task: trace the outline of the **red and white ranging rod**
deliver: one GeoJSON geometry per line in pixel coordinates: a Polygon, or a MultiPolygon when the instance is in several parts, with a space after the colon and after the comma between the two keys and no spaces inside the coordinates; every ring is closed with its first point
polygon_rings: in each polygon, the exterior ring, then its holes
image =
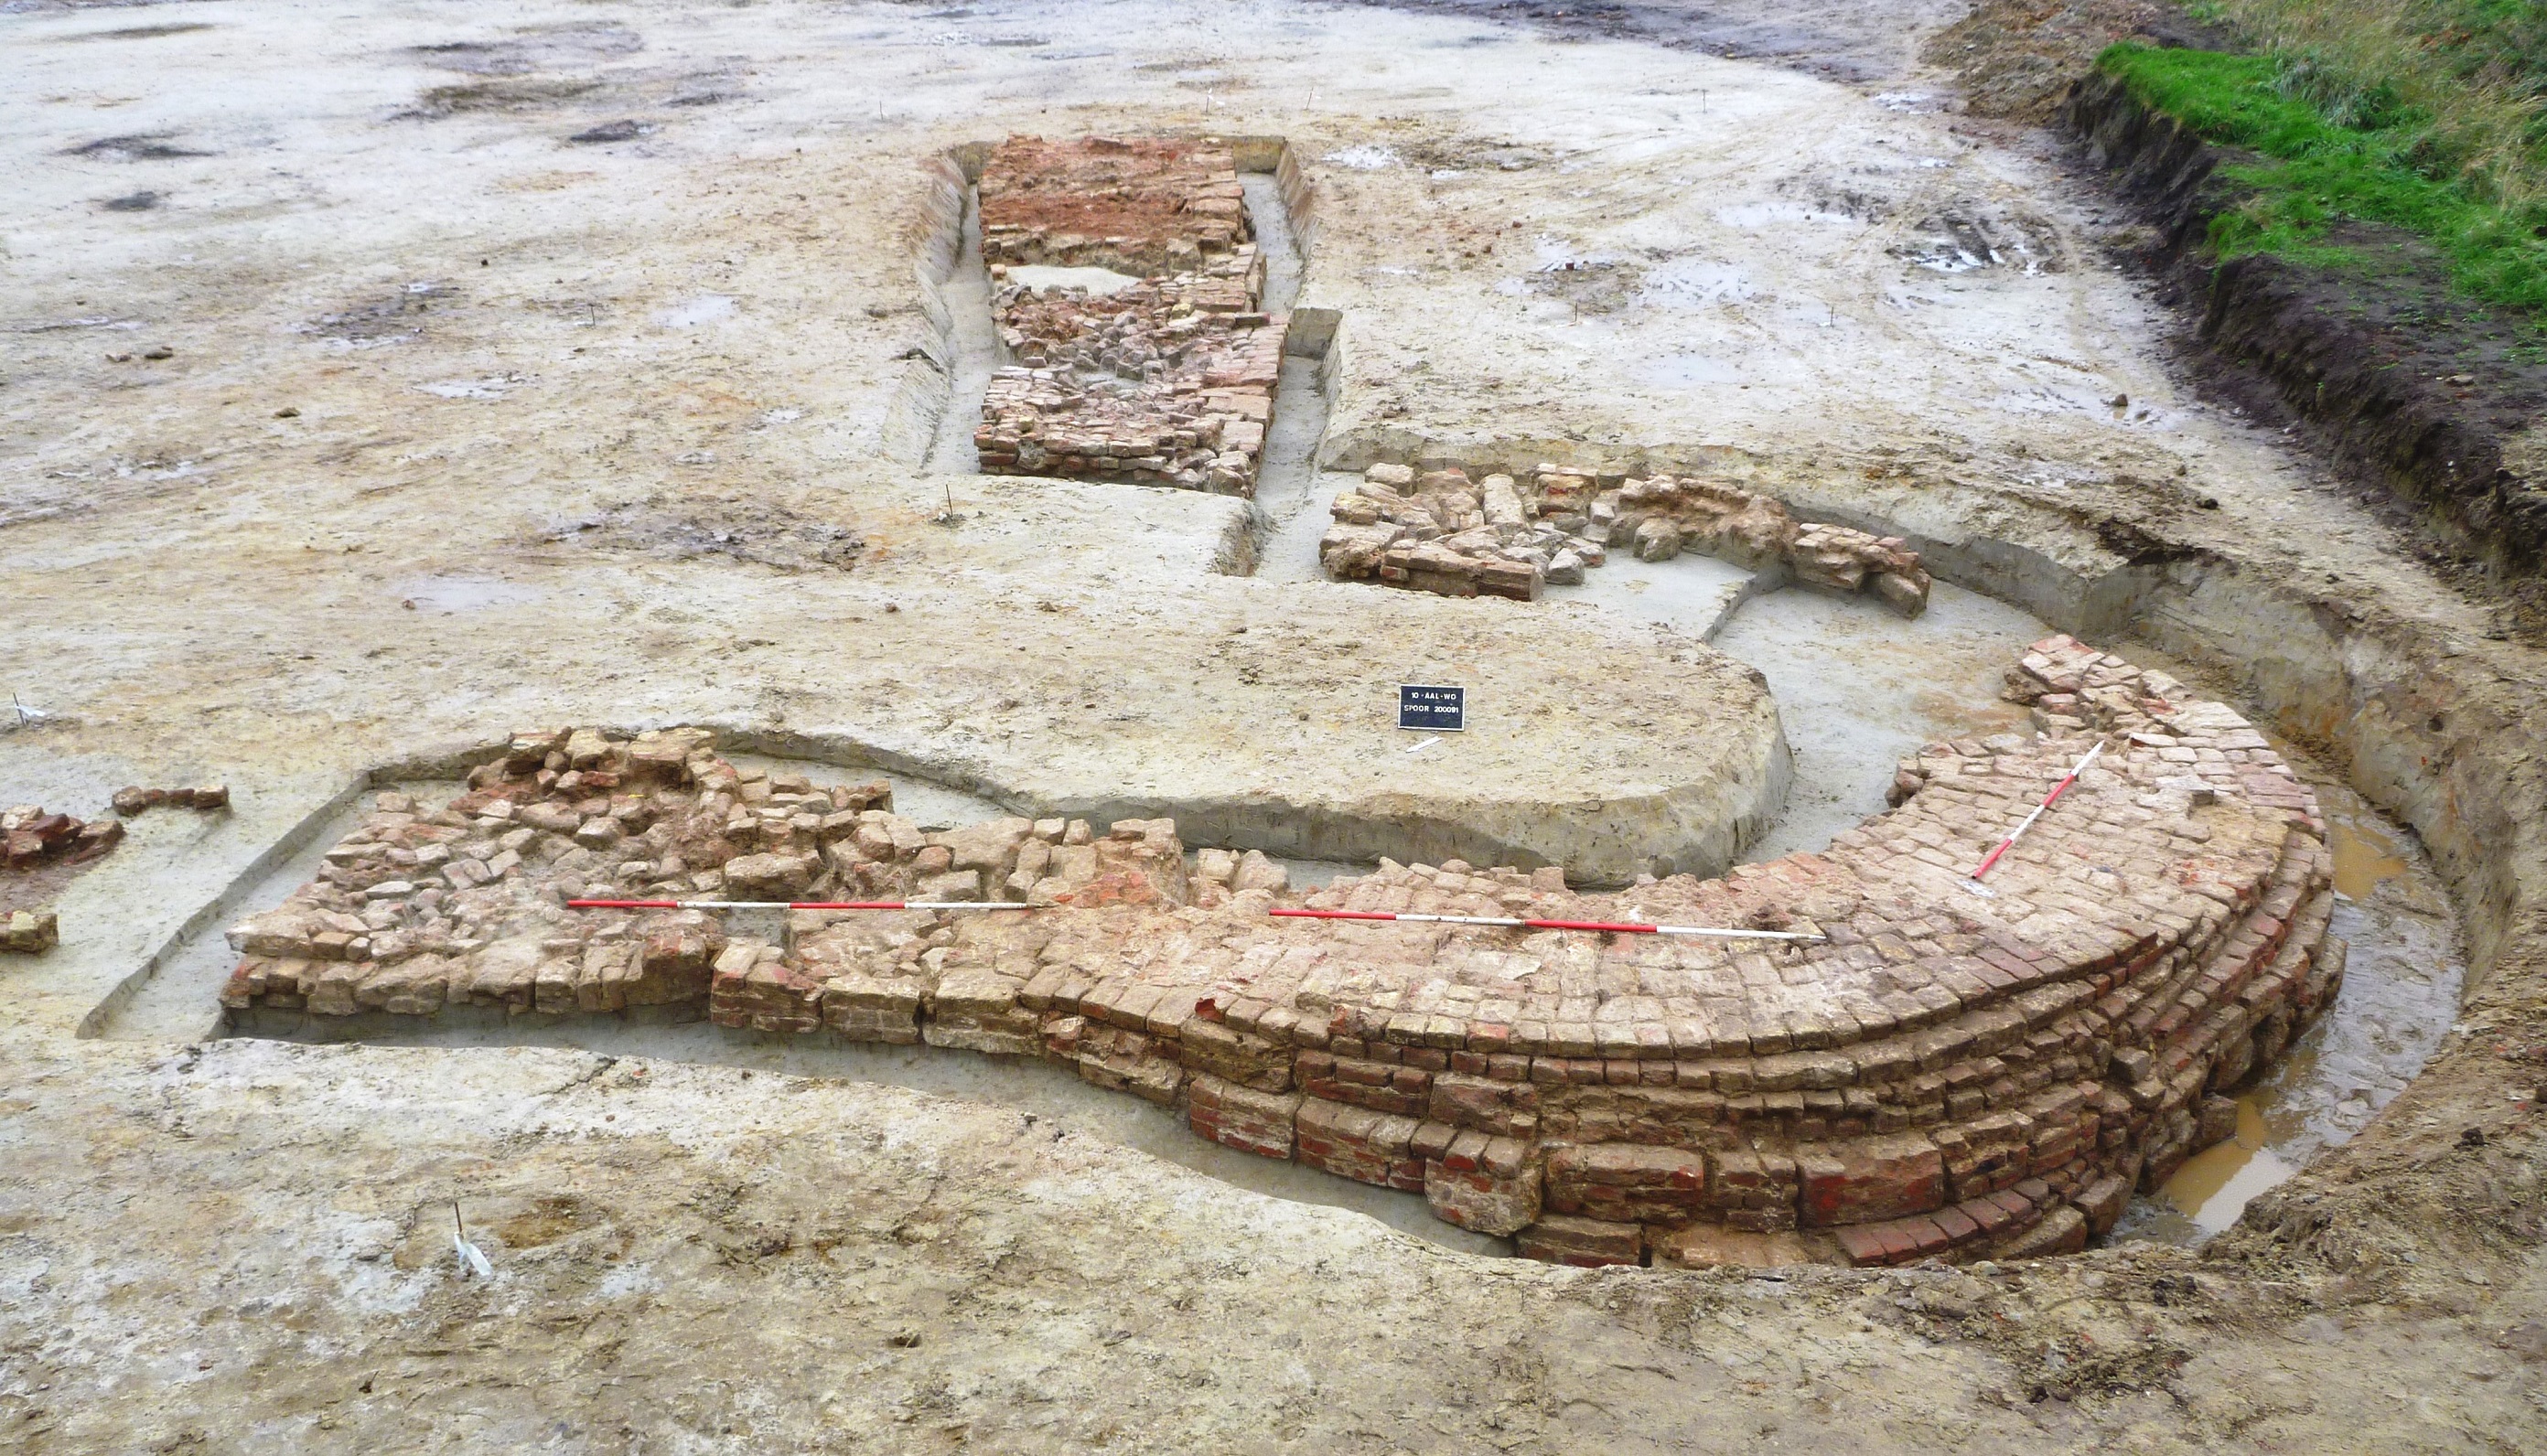
{"type": "Polygon", "coordinates": [[[1766,939],[1800,941],[1823,941],[1827,937],[1817,934],[1628,922],[1600,922],[1551,919],[1294,908],[1271,908],[1268,915],[1278,917],[1394,922],[1417,922],[1620,933],[1674,935],[1729,939],[1766,939]]]}
{"type": "Polygon", "coordinates": [[[979,911],[1022,910],[1049,907],[1035,902],[980,901],[962,902],[899,901],[759,901],[693,899],[569,899],[566,906],[576,908],[644,909],[767,909],[856,911],[877,910],[930,910],[979,911]]]}
{"type": "Polygon", "coordinates": [[[2016,841],[2025,832],[2040,818],[2102,751],[2104,744],[2101,740],[2092,746],[2064,778],[2052,787],[2040,804],[1986,856],[1968,878],[1976,883],[1990,870],[2016,841]]]}

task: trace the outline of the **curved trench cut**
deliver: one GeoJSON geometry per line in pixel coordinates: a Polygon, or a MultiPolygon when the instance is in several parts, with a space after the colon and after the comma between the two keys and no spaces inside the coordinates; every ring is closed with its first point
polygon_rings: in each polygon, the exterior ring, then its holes
{"type": "Polygon", "coordinates": [[[1607,896],[1568,890],[1560,872],[1397,866],[1299,895],[1262,854],[1186,853],[1171,821],[1000,820],[932,834],[891,812],[888,785],[832,787],[737,769],[697,730],[523,734],[444,807],[388,795],[307,887],[230,932],[243,956],[221,994],[238,1030],[281,1034],[489,1017],[697,1019],[751,1032],[1053,1059],[1091,1082],[1172,1109],[1214,1143],[1426,1197],[1441,1219],[1559,1262],[1770,1263],[2027,1254],[2076,1247],[2113,1225],[2134,1185],[2161,1183],[2191,1154],[2234,1133],[2234,1104],[2216,1094],[2248,1078],[2332,999],[2344,947],[2326,937],[2329,862],[2314,798],[2243,720],[2167,679],[2059,637],[2037,644],[2012,679],[2046,732],[1931,746],[1899,770],[1894,810],[1832,843],[1707,882],[1680,876],[1607,896]],[[1268,918],[1284,903],[1314,908],[1693,923],[1826,936],[1790,945],[1268,918]],[[720,922],[701,910],[582,911],[567,899],[690,895],[742,899],[878,899],[1033,903],[1029,910],[793,911],[781,923],[720,922]],[[2110,751],[1979,893],[1966,873],[2090,740],[2110,751]]]}

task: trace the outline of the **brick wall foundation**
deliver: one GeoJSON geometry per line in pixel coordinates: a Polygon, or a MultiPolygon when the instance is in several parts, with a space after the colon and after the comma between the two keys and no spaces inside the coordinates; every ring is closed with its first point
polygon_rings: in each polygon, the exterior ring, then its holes
{"type": "Polygon", "coordinates": [[[2010,674],[2010,697],[2032,705],[2039,732],[1931,745],[1899,767],[1890,810],[1812,853],[1606,896],[1568,890],[1559,872],[1393,864],[1303,896],[1263,856],[1185,852],[1170,821],[1002,821],[934,834],[894,814],[883,786],[830,788],[739,771],[695,732],[523,734],[440,808],[388,794],[307,888],[231,932],[242,959],[222,997],[242,1017],[430,1016],[463,1004],[555,1019],[686,1004],[731,1027],[1056,1059],[1093,1082],[1182,1110],[1195,1133],[1233,1148],[1426,1196],[1439,1216],[1558,1261],[1745,1266],[1805,1257],[1871,1263],[2058,1252],[2110,1228],[2129,1196],[2235,1130],[2227,1091],[2259,1073],[2337,993],[2343,945],[2327,935],[2330,861],[2314,798],[2248,724],[2162,676],[2058,637],[2037,644],[2010,674]],[[1014,914],[798,912],[778,945],[729,937],[704,913],[569,911],[568,897],[732,893],[747,886],[807,896],[1030,897],[1052,907],[1014,914]],[[1274,905],[1679,922],[1819,932],[1824,943],[1720,942],[1436,925],[1270,920],[1274,905]],[[2097,737],[2108,750],[1974,896],[1965,875],[2097,737]]]}

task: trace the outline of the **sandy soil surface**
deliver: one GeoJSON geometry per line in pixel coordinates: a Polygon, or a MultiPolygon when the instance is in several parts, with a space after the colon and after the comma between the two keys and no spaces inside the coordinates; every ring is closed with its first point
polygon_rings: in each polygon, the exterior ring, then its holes
{"type": "Polygon", "coordinates": [[[2538,669],[2279,440],[2178,385],[2157,312],[2099,253],[2099,209],[2044,141],[1963,121],[1914,46],[1952,8],[1827,4],[1795,13],[1847,67],[1720,59],[1662,36],[1342,4],[458,4],[350,10],[211,0],[0,16],[10,290],[0,308],[0,644],[38,724],[0,736],[7,796],[92,813],[120,783],[228,779],[239,811],[209,824],[155,815],[66,898],[62,949],[0,973],[0,1449],[1338,1449],[1343,1451],[1871,1449],[2518,1450],[2547,1443],[2547,1267],[2538,1256],[2539,853],[2527,829],[2453,841],[2442,826],[2517,811],[2480,768],[2535,790],[2538,669]],[[1554,1269],[1436,1248],[1352,1213],[1264,1198],[1015,1110],[887,1086],[571,1052],[81,1041],[100,1004],[365,768],[415,763],[523,722],[718,723],[841,759],[871,758],[1019,806],[1194,807],[1236,837],[1301,821],[1610,864],[1700,851],[1774,791],[1775,705],[1738,664],[1600,605],[1462,603],[1242,575],[1248,519],[1233,501],[923,474],[897,450],[922,325],[912,268],[926,155],[1008,131],[1152,128],[1286,135],[1320,193],[1302,303],[1342,310],[1330,462],[1372,451],[1646,453],[1703,460],[1818,515],[1912,530],[1953,578],[2069,627],[2129,585],[2154,594],[2129,625],[2358,749],[2347,769],[2388,812],[2414,814],[2475,923],[2470,1003],[2429,1072],[2202,1253],[2138,1245],[2018,1268],[1753,1278],[1554,1269]],[[1453,671],[1510,711],[1483,732],[1410,758],[1380,718],[1390,683],[1453,671]],[[496,1276],[465,1278],[448,1242],[456,1198],[496,1276]],[[2353,699],[2311,698],[2329,633],[2353,699]]]}

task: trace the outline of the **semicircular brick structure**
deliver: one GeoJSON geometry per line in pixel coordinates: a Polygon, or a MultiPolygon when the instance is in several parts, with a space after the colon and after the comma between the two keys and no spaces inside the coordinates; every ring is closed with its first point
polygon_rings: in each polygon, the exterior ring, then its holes
{"type": "Polygon", "coordinates": [[[244,956],[222,998],[248,1031],[425,1017],[688,1016],[759,1030],[1060,1059],[1089,1079],[1182,1110],[1195,1132],[1233,1147],[1426,1195],[1440,1217],[1559,1261],[1704,1264],[2022,1255],[2076,1247],[2235,1122],[2224,1091],[2256,1072],[2333,997],[2344,947],[2327,934],[2330,861],[2313,796],[2243,719],[2119,659],[2059,637],[2037,644],[2009,679],[2044,732],[1931,745],[1900,769],[1891,810],[1814,853],[1599,895],[1567,890],[1559,871],[1396,866],[1300,896],[1261,854],[1186,853],[1170,821],[1001,821],[931,834],[893,813],[885,785],[828,789],[737,770],[699,732],[524,734],[439,809],[389,796],[308,887],[231,933],[244,956]],[[795,911],[777,942],[737,935],[703,912],[569,910],[567,898],[640,893],[744,898],[1030,899],[1053,907],[1022,913],[795,911]],[[1728,942],[1432,924],[1271,920],[1275,905],[1817,930],[1825,943],[1728,942]],[[2099,736],[2110,746],[1976,893],[1968,872],[2099,736]]]}

